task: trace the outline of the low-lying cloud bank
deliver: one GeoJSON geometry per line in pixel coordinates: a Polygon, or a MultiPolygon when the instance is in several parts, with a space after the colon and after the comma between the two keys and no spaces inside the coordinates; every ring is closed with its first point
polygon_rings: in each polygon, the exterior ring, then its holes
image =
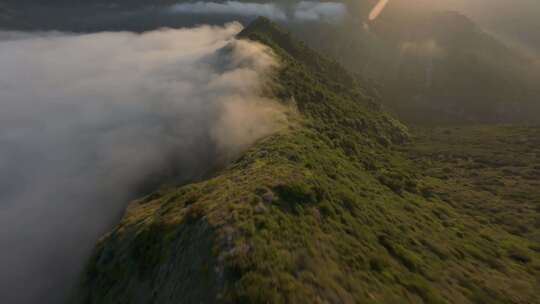
{"type": "Polygon", "coordinates": [[[286,6],[273,3],[240,2],[238,1],[212,2],[200,1],[198,2],[183,3],[175,5],[170,8],[170,13],[196,14],[215,15],[254,16],[263,16],[271,19],[283,21],[328,21],[332,22],[340,20],[347,14],[347,9],[345,5],[341,3],[329,2],[307,1],[301,1],[297,3],[286,6]]]}
{"type": "Polygon", "coordinates": [[[76,277],[86,256],[98,237],[118,218],[129,199],[146,186],[174,177],[184,180],[201,176],[223,161],[229,160],[256,140],[274,132],[284,118],[280,106],[260,95],[264,78],[277,63],[265,46],[233,38],[242,28],[236,23],[221,27],[204,26],[192,29],[154,31],[139,35],[125,32],[73,35],[56,33],[35,36],[22,33],[1,33],[0,38],[0,211],[0,293],[3,303],[60,303],[76,277]]]}

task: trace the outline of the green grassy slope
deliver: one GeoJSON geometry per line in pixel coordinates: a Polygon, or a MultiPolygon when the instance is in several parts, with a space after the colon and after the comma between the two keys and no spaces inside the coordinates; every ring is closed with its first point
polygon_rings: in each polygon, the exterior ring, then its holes
{"type": "Polygon", "coordinates": [[[239,36],[261,42],[271,47],[281,61],[281,67],[273,77],[272,92],[282,102],[298,108],[298,113],[290,114],[290,124],[276,134],[257,143],[239,159],[207,180],[178,187],[167,187],[131,204],[120,224],[98,243],[73,298],[72,303],[432,303],[538,303],[540,256],[534,231],[518,234],[502,224],[491,224],[477,211],[469,211],[451,195],[445,195],[447,180],[422,167],[423,162],[410,159],[409,154],[421,159],[431,157],[422,142],[406,144],[408,136],[404,127],[379,108],[376,92],[365,87],[336,63],[315,53],[265,19],[258,19],[239,36]]]}
{"type": "Polygon", "coordinates": [[[467,127],[441,127],[427,130],[422,128],[415,130],[416,137],[405,150],[425,173],[424,180],[438,196],[458,210],[461,214],[475,218],[479,222],[501,228],[511,234],[525,238],[536,244],[530,248],[540,251],[540,127],[535,127],[504,125],[482,125],[467,127]]]}

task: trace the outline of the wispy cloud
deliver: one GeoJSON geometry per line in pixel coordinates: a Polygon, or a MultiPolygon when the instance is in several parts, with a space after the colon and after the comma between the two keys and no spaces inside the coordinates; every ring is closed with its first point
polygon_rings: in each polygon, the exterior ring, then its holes
{"type": "Polygon", "coordinates": [[[187,14],[224,15],[249,16],[255,17],[262,16],[276,20],[305,21],[335,21],[343,18],[346,14],[346,8],[342,3],[332,2],[302,1],[292,5],[284,6],[271,3],[240,2],[236,1],[216,2],[206,2],[201,1],[190,3],[183,3],[175,5],[170,8],[170,12],[187,14]]]}

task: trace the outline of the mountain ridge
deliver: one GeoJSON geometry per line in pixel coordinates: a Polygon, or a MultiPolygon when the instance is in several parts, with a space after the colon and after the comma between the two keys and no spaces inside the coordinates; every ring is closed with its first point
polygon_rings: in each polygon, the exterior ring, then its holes
{"type": "Polygon", "coordinates": [[[263,43],[272,49],[281,64],[268,85],[276,99],[299,110],[290,114],[288,127],[258,142],[229,166],[208,179],[181,186],[165,187],[131,204],[119,225],[98,243],[72,299],[71,303],[306,303],[394,303],[399,300],[414,303],[494,303],[499,302],[532,303],[538,300],[535,277],[539,272],[539,253],[533,250],[533,241],[485,224],[463,213],[437,191],[442,179],[425,175],[404,153],[409,136],[405,127],[382,110],[377,96],[335,62],[317,54],[267,19],[260,18],[245,29],[238,37],[263,43]]]}

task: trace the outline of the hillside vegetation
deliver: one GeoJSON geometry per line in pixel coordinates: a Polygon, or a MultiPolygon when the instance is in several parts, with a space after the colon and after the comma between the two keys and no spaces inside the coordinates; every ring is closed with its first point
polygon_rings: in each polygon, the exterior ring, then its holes
{"type": "Polygon", "coordinates": [[[422,131],[410,139],[408,129],[382,110],[377,91],[368,83],[348,73],[336,62],[314,52],[266,19],[258,19],[240,34],[240,38],[255,40],[270,47],[282,63],[267,85],[270,93],[291,108],[288,125],[277,133],[258,142],[234,162],[208,179],[181,186],[167,186],[131,204],[120,223],[98,243],[72,299],[73,303],[427,303],[539,303],[540,273],[538,176],[540,166],[538,129],[501,128],[500,136],[480,128],[471,133],[461,129],[422,131]],[[516,153],[525,151],[524,144],[532,147],[522,159],[515,159],[516,153]],[[484,143],[494,143],[493,148],[486,148],[484,143]]]}

